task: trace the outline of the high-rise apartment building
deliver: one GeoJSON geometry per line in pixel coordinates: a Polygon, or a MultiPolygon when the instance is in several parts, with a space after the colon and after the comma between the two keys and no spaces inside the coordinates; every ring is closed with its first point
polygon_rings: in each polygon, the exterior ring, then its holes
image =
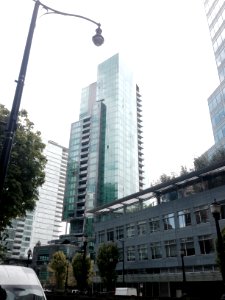
{"type": "Polygon", "coordinates": [[[9,231],[9,237],[7,246],[10,252],[10,256],[13,258],[26,257],[28,249],[32,249],[39,241],[42,245],[46,245],[51,240],[59,238],[61,228],[63,204],[68,155],[68,149],[51,141],[47,141],[44,153],[47,159],[45,170],[45,183],[39,189],[39,198],[36,204],[36,209],[32,212],[27,212],[26,218],[20,218],[13,220],[12,227],[9,231]]]}
{"type": "Polygon", "coordinates": [[[84,234],[91,235],[91,227],[92,217],[87,215],[86,211],[101,205],[107,204],[115,200],[126,196],[138,191],[142,190],[144,177],[143,164],[142,119],[142,102],[138,87],[131,72],[118,53],[102,63],[98,66],[97,81],[82,90],[79,121],[72,124],[71,129],[68,163],[67,181],[64,202],[64,212],[63,217],[70,222],[70,234],[78,237],[84,234]]]}
{"type": "Polygon", "coordinates": [[[212,43],[216,61],[220,83],[213,93],[212,93],[208,99],[208,103],[209,107],[215,144],[208,152],[209,155],[213,153],[218,147],[225,146],[225,82],[225,20],[225,0],[205,0],[204,2],[205,10],[208,22],[212,43]]]}

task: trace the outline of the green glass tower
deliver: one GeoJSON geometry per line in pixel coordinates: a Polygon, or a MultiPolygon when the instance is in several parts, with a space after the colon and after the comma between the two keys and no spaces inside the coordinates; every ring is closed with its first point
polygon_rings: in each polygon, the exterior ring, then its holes
{"type": "Polygon", "coordinates": [[[82,90],[79,121],[72,124],[70,138],[67,180],[64,204],[64,220],[70,221],[70,234],[77,236],[82,236],[85,234],[92,235],[92,216],[86,212],[91,209],[139,191],[143,189],[144,172],[143,167],[142,120],[142,110],[141,97],[139,93],[139,88],[135,82],[132,73],[126,65],[121,59],[120,55],[116,54],[99,65],[98,70],[97,81],[82,90]]]}

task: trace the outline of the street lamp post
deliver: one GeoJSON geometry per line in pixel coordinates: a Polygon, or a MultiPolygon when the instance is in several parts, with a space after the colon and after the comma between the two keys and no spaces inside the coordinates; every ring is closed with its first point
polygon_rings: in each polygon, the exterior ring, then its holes
{"type": "Polygon", "coordinates": [[[67,259],[67,264],[66,273],[65,284],[64,291],[67,292],[68,286],[68,279],[69,265],[69,259],[67,259]]]}
{"type": "Polygon", "coordinates": [[[27,252],[28,257],[27,262],[27,267],[29,267],[30,262],[30,258],[32,255],[32,251],[30,248],[27,252]]]}
{"type": "Polygon", "coordinates": [[[87,278],[85,277],[87,277],[86,262],[87,246],[87,237],[85,234],[83,237],[83,250],[82,265],[82,272],[83,278],[82,287],[82,291],[85,291],[86,287],[86,282],[87,278]]]}
{"type": "Polygon", "coordinates": [[[221,210],[221,206],[215,199],[213,203],[210,206],[210,210],[215,220],[216,229],[217,235],[217,246],[218,256],[220,260],[220,267],[223,283],[223,291],[225,294],[225,256],[224,258],[225,253],[224,251],[225,249],[222,236],[220,229],[219,222],[221,210]]]}
{"type": "Polygon", "coordinates": [[[125,255],[124,250],[125,252],[124,240],[119,240],[122,244],[122,281],[124,287],[125,284],[125,255]]]}
{"type": "Polygon", "coordinates": [[[182,272],[182,295],[184,298],[187,294],[187,291],[186,276],[184,262],[185,251],[184,249],[180,249],[181,264],[182,272]]]}
{"type": "Polygon", "coordinates": [[[74,14],[66,13],[59,11],[45,5],[38,0],[34,0],[35,2],[34,8],[27,38],[20,70],[18,79],[16,82],[17,84],[13,102],[11,111],[8,122],[6,128],[6,132],[1,155],[0,160],[0,204],[3,200],[2,193],[5,181],[9,161],[13,142],[14,137],[17,125],[17,121],[23,90],[29,57],[32,41],[38,12],[40,6],[47,10],[45,14],[57,14],[65,16],[70,16],[80,18],[88,21],[93,23],[97,25],[96,34],[92,38],[93,43],[97,46],[101,46],[104,42],[104,39],[102,35],[101,24],[96,22],[93,20],[83,16],[74,14]]]}
{"type": "Polygon", "coordinates": [[[185,253],[184,249],[181,249],[180,252],[182,267],[182,277],[183,287],[183,291],[182,291],[184,295],[186,292],[186,275],[185,270],[184,259],[185,253]]]}

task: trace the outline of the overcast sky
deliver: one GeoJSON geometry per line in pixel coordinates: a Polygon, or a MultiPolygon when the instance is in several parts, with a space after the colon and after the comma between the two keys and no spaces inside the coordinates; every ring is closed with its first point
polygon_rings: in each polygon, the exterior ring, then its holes
{"type": "MultiPolygon", "coordinates": [[[[71,122],[78,121],[81,89],[96,80],[97,72],[97,65],[118,52],[124,53],[130,63],[136,77],[143,98],[145,159],[148,176],[148,182],[156,180],[163,173],[179,172],[181,164],[191,168],[193,159],[208,149],[214,143],[208,109],[207,99],[218,84],[218,76],[202,0],[70,0],[43,0],[44,4],[62,11],[82,15],[101,23],[105,42],[101,47],[94,46],[91,40],[97,26],[89,22],[76,18],[53,15],[44,15],[45,11],[40,9],[35,31],[33,41],[21,106],[27,110],[37,129],[41,131],[43,138],[52,140],[68,148],[71,122]]],[[[0,103],[11,109],[16,85],[13,81],[17,79],[34,4],[33,0],[8,0],[1,3],[0,20],[1,53],[0,60],[0,103]]]]}

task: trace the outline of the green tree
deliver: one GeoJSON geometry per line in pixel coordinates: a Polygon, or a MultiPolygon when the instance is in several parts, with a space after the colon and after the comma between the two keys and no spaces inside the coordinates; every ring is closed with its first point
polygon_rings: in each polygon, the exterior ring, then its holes
{"type": "Polygon", "coordinates": [[[181,166],[180,175],[180,176],[185,175],[186,175],[190,172],[188,171],[186,166],[181,166]]]}
{"type": "Polygon", "coordinates": [[[210,161],[212,164],[217,163],[224,161],[225,161],[225,150],[222,146],[221,148],[217,149],[215,153],[213,154],[211,159],[210,161]]]}
{"type": "Polygon", "coordinates": [[[48,266],[48,270],[53,273],[53,277],[56,284],[56,288],[58,289],[62,289],[64,286],[66,276],[67,268],[67,260],[65,255],[62,251],[58,251],[53,254],[51,261],[50,261],[48,266]]]}
{"type": "Polygon", "coordinates": [[[73,273],[73,268],[71,263],[69,263],[68,268],[68,272],[67,285],[69,288],[77,286],[77,283],[73,273]]]}
{"type": "Polygon", "coordinates": [[[87,288],[88,284],[88,280],[90,276],[91,270],[91,262],[90,258],[86,256],[84,260],[84,258],[82,253],[77,253],[74,257],[72,261],[73,273],[76,280],[78,289],[83,290],[84,290],[87,288]]]}
{"type": "Polygon", "coordinates": [[[168,175],[164,173],[160,176],[158,183],[165,183],[175,178],[175,174],[173,173],[170,174],[172,175],[168,175]]]}
{"type": "Polygon", "coordinates": [[[202,155],[196,158],[194,158],[194,164],[195,170],[199,170],[206,167],[210,164],[210,162],[206,154],[202,154],[202,155]]]}
{"type": "MultiPolygon", "coordinates": [[[[41,139],[41,133],[37,131],[34,131],[34,125],[28,118],[27,111],[23,110],[19,113],[17,129],[14,140],[4,188],[2,194],[0,221],[0,232],[2,232],[6,227],[10,225],[10,222],[13,218],[25,216],[27,210],[32,211],[35,206],[35,202],[38,198],[38,189],[44,182],[45,175],[44,170],[46,162],[46,159],[43,153],[45,146],[41,139]]],[[[1,154],[5,133],[5,128],[9,115],[9,111],[4,106],[0,104],[0,152],[1,154]]]]}
{"type": "Polygon", "coordinates": [[[111,291],[115,286],[117,278],[116,267],[117,264],[119,259],[119,252],[118,248],[116,244],[112,242],[108,243],[101,244],[98,250],[97,257],[97,264],[98,268],[102,281],[105,285],[107,289],[107,291],[111,291]]]}
{"type": "Polygon", "coordinates": [[[210,159],[207,155],[208,154],[203,154],[200,156],[194,159],[194,164],[195,170],[199,170],[203,168],[220,162],[225,161],[225,150],[223,147],[219,147],[214,153],[210,159]]]}

